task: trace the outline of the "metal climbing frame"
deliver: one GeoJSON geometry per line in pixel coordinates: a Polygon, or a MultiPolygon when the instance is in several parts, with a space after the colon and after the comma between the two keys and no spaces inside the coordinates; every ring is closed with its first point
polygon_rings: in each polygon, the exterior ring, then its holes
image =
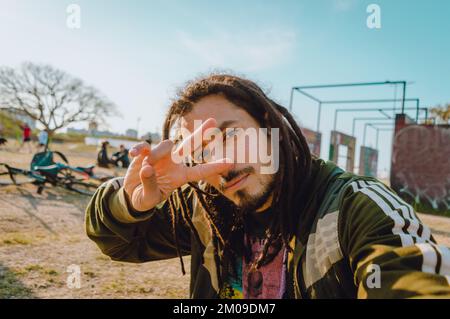
{"type": "Polygon", "coordinates": [[[395,123],[365,123],[364,128],[363,138],[363,142],[362,145],[365,146],[366,146],[366,132],[368,127],[371,127],[376,130],[376,143],[375,149],[378,149],[378,142],[379,132],[382,131],[390,131],[394,130],[395,126],[395,123]],[[380,128],[374,125],[379,125],[383,126],[388,125],[392,127],[384,128],[380,128]]]}
{"type": "MultiPolygon", "coordinates": [[[[386,119],[390,119],[395,120],[395,114],[394,117],[393,117],[385,112],[386,111],[394,111],[397,109],[395,108],[350,108],[352,109],[347,108],[344,108],[340,109],[336,109],[335,112],[333,127],[333,131],[337,129],[337,125],[338,115],[341,112],[372,112],[377,111],[384,115],[386,119]]],[[[415,110],[418,115],[420,111],[424,111],[425,113],[425,120],[429,119],[428,118],[428,109],[423,107],[406,107],[408,108],[404,108],[404,110],[415,110]]],[[[352,131],[352,135],[354,135],[354,127],[353,125],[352,131]]],[[[419,118],[417,114],[416,121],[417,122],[419,118]]]]}
{"type": "Polygon", "coordinates": [[[358,104],[367,103],[383,103],[399,101],[401,102],[401,113],[404,114],[405,108],[405,102],[410,101],[416,101],[416,122],[418,121],[419,113],[419,106],[420,102],[419,99],[406,99],[406,81],[385,81],[383,82],[361,82],[341,84],[310,85],[306,86],[298,86],[292,87],[291,92],[289,106],[289,110],[292,111],[294,95],[296,91],[307,97],[312,100],[318,103],[318,109],[317,124],[316,131],[320,131],[320,123],[321,111],[322,105],[327,104],[339,104],[360,103],[358,104]],[[380,86],[383,85],[402,85],[402,99],[379,99],[357,100],[321,100],[315,96],[305,91],[307,90],[316,89],[321,89],[345,87],[368,86],[380,86]]]}

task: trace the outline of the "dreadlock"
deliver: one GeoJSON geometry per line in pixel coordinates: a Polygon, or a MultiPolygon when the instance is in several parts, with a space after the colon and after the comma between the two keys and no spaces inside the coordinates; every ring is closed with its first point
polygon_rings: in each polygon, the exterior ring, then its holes
{"type": "MultiPolygon", "coordinates": [[[[189,82],[179,92],[177,98],[173,100],[165,120],[163,131],[163,139],[169,139],[171,131],[182,116],[190,112],[195,104],[202,98],[211,95],[221,95],[231,102],[242,108],[258,122],[262,128],[279,128],[280,136],[280,162],[279,169],[274,178],[273,197],[272,205],[273,217],[266,232],[266,239],[261,253],[254,262],[252,268],[257,269],[269,262],[273,257],[268,254],[269,248],[273,243],[277,243],[276,247],[284,246],[291,251],[289,242],[296,231],[304,203],[307,182],[311,171],[311,155],[305,138],[296,122],[287,109],[268,98],[258,85],[247,79],[227,74],[212,74],[189,82]]],[[[245,256],[244,238],[245,230],[245,224],[243,215],[239,208],[232,203],[211,186],[200,187],[198,183],[188,183],[194,190],[195,195],[204,211],[210,227],[214,249],[214,257],[217,268],[219,286],[228,274],[236,274],[234,261],[237,256],[245,256]]],[[[194,234],[195,239],[202,248],[203,245],[191,219],[193,212],[190,212],[181,188],[170,195],[169,202],[173,225],[173,234],[178,247],[177,224],[177,215],[174,202],[180,203],[182,217],[194,234]]],[[[181,262],[182,271],[184,274],[184,266],[179,248],[176,249],[181,262]]]]}

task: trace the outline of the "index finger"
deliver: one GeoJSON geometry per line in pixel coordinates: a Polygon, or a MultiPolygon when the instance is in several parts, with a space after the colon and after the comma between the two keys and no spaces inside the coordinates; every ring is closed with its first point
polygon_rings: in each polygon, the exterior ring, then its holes
{"type": "Polygon", "coordinates": [[[140,155],[146,155],[150,154],[151,150],[151,147],[149,143],[145,142],[142,142],[135,145],[130,149],[129,154],[132,158],[137,156],[140,155]]]}
{"type": "Polygon", "coordinates": [[[202,146],[203,136],[205,132],[209,129],[217,127],[217,122],[214,118],[209,118],[191,134],[176,147],[175,153],[181,156],[186,156],[190,155],[198,148],[202,146]]]}

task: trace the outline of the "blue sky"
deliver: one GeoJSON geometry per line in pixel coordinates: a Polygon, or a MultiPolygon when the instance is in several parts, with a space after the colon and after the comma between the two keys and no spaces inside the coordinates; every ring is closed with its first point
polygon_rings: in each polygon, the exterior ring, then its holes
{"type": "MultiPolygon", "coordinates": [[[[410,82],[407,89],[407,97],[421,99],[422,106],[432,106],[450,101],[450,1],[444,0],[418,1],[397,0],[371,1],[358,0],[272,1],[206,1],[188,0],[182,1],[58,0],[0,0],[0,38],[2,42],[0,65],[16,66],[25,61],[49,63],[70,73],[97,87],[118,105],[121,116],[111,119],[109,129],[122,132],[129,128],[136,128],[138,116],[142,119],[139,126],[140,133],[160,129],[164,114],[176,88],[192,77],[218,68],[245,75],[261,84],[274,99],[288,106],[291,86],[298,85],[366,81],[405,80],[410,82]],[[66,8],[71,2],[81,6],[81,29],[66,28],[66,8]],[[369,29],[366,24],[367,14],[366,9],[373,2],[381,7],[381,29],[369,29]]],[[[392,86],[372,89],[315,91],[321,98],[394,98],[396,89],[392,86]]],[[[294,106],[294,113],[299,122],[306,127],[315,128],[316,105],[296,94],[294,106]]],[[[329,133],[334,115],[334,105],[323,108],[321,129],[324,135],[321,155],[327,158],[329,133]]],[[[389,163],[391,132],[382,132],[380,136],[380,170],[388,169],[389,163]]],[[[350,133],[351,116],[378,116],[374,112],[342,116],[337,129],[350,133]]],[[[369,130],[368,145],[375,143],[373,130],[369,130]]],[[[357,137],[362,140],[362,126],[358,125],[357,137]]],[[[394,103],[381,106],[392,107],[394,103]]]]}

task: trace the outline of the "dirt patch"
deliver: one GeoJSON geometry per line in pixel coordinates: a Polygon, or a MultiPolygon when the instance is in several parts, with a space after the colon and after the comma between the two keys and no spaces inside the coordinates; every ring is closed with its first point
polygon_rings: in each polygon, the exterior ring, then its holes
{"type": "Polygon", "coordinates": [[[107,256],[102,255],[96,245],[86,237],[84,227],[84,209],[89,199],[64,190],[54,189],[45,192],[41,195],[35,194],[32,188],[19,187],[16,194],[0,192],[0,298],[135,298],[187,298],[189,275],[181,276],[179,263],[177,259],[141,264],[128,264],[111,261],[107,256]],[[81,289],[68,288],[67,280],[71,272],[71,265],[78,265],[81,273],[81,289]]]}

